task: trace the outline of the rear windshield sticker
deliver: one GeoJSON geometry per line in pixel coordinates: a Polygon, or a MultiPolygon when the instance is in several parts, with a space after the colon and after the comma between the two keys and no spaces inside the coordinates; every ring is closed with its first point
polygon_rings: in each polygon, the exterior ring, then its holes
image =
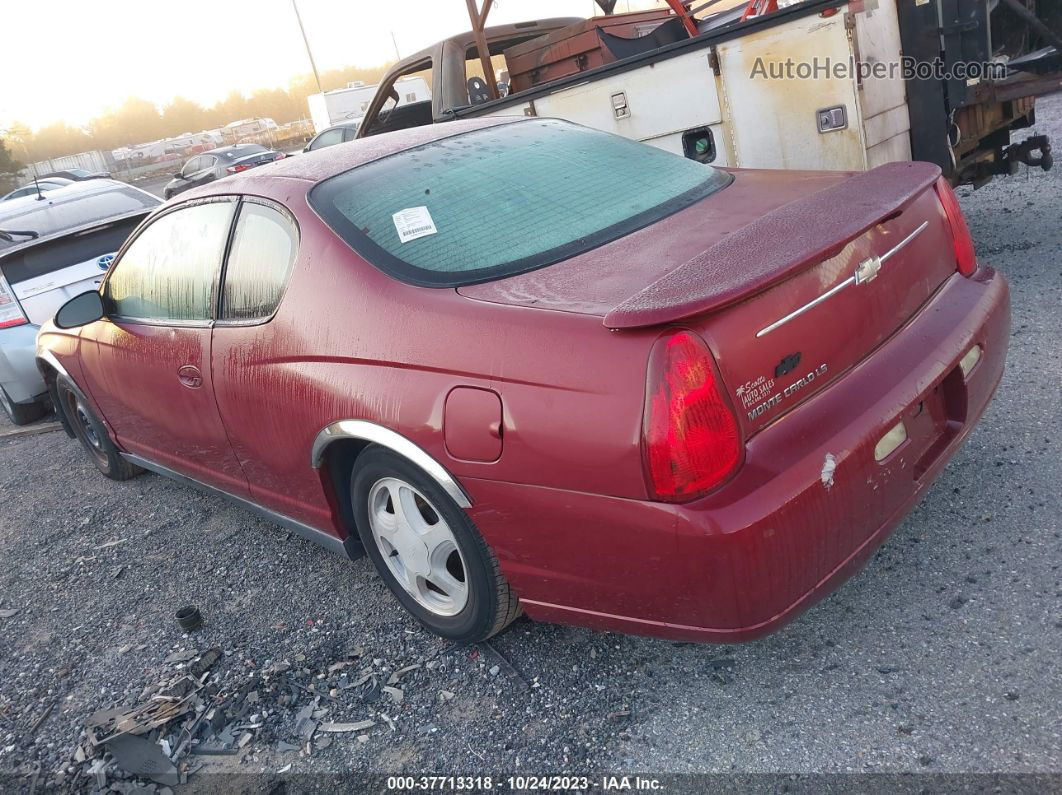
{"type": "Polygon", "coordinates": [[[429,235],[437,234],[437,230],[433,220],[426,206],[407,208],[393,214],[393,221],[401,243],[405,243],[429,235]]]}

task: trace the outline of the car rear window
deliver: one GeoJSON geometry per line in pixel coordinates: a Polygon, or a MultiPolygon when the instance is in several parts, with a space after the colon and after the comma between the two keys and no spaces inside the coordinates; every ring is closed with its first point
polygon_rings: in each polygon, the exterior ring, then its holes
{"type": "MultiPolygon", "coordinates": [[[[0,267],[10,284],[14,284],[44,275],[88,260],[116,253],[144,216],[138,215],[105,226],[80,233],[52,239],[41,244],[21,249],[0,261],[0,267]]],[[[109,262],[100,262],[101,271],[106,269],[109,262]]]]}
{"type": "Polygon", "coordinates": [[[245,146],[240,146],[226,152],[218,153],[221,158],[227,160],[234,160],[254,154],[268,151],[266,148],[258,145],[247,145],[245,146]]]}
{"type": "MultiPolygon", "coordinates": [[[[152,209],[162,202],[157,198],[134,188],[111,188],[91,193],[58,194],[46,195],[45,200],[22,200],[19,207],[10,213],[0,212],[0,228],[36,232],[42,237],[68,229],[73,229],[142,210],[152,209]]],[[[12,242],[0,241],[0,250],[24,243],[26,238],[17,238],[12,242]]]]}
{"type": "Polygon", "coordinates": [[[516,122],[448,137],[371,162],[321,182],[310,191],[310,203],[330,227],[367,260],[401,280],[425,286],[458,286],[491,280],[545,266],[576,255],[642,228],[682,209],[727,185],[733,178],[715,168],[627,139],[555,119],[516,122]]]}

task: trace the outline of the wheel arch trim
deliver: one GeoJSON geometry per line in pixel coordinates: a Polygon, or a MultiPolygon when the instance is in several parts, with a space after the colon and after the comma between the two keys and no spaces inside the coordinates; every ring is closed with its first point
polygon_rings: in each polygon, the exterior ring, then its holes
{"type": "Polygon", "coordinates": [[[317,434],[311,450],[311,467],[319,470],[324,460],[324,454],[329,445],[341,439],[353,439],[370,442],[391,450],[417,466],[436,482],[461,508],[470,508],[473,502],[452,474],[440,463],[420,447],[402,435],[381,425],[363,420],[341,420],[328,425],[317,434]]]}
{"type": "MultiPolygon", "coordinates": [[[[38,369],[47,383],[48,374],[44,368],[48,367],[52,368],[57,376],[62,376],[69,384],[79,398],[90,405],[94,405],[74,379],[52,351],[45,349],[37,351],[37,363],[38,369]]],[[[109,425],[104,418],[99,418],[110,431],[109,425]]]]}
{"type": "MultiPolygon", "coordinates": [[[[67,415],[66,409],[59,401],[54,378],[50,384],[49,379],[48,367],[54,372],[56,378],[61,376],[69,385],[78,399],[89,405],[94,405],[52,351],[45,349],[38,349],[36,360],[37,367],[45,381],[50,396],[54,404],[53,408],[59,417],[65,431],[70,438],[76,438],[70,419],[67,415]]],[[[97,410],[96,414],[109,434],[113,439],[114,433],[106,419],[97,410]]]]}
{"type": "Polygon", "coordinates": [[[45,349],[39,349],[36,356],[38,369],[44,377],[47,375],[44,365],[52,368],[56,373],[65,377],[72,382],[74,382],[65,368],[59,361],[52,351],[45,349]]]}

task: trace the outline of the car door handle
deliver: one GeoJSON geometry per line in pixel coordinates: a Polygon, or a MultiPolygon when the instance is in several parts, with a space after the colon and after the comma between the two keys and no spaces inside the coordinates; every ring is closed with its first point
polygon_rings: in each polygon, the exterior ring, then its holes
{"type": "Polygon", "coordinates": [[[178,369],[177,375],[180,382],[186,387],[195,389],[201,387],[203,382],[201,371],[196,367],[192,365],[185,365],[178,369]]]}

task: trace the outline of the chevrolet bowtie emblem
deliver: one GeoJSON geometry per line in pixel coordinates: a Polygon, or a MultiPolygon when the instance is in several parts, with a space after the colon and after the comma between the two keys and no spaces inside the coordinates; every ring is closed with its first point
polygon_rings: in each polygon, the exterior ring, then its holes
{"type": "Polygon", "coordinates": [[[882,266],[881,258],[877,256],[873,256],[859,263],[855,271],[854,278],[857,285],[869,282],[878,276],[882,266]]]}

